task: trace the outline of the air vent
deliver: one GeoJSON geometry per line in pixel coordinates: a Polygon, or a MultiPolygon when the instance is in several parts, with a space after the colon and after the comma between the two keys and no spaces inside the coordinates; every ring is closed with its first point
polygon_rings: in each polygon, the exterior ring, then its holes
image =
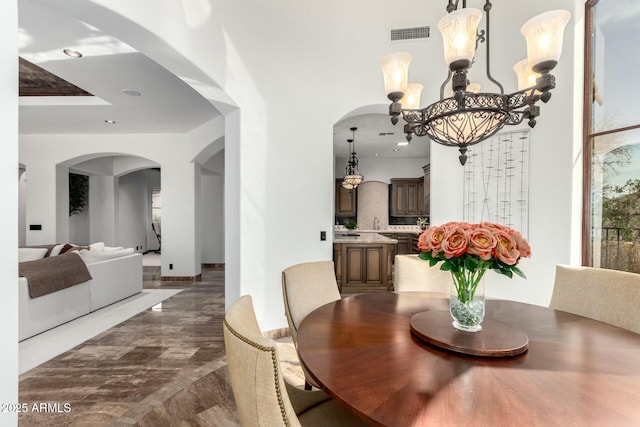
{"type": "Polygon", "coordinates": [[[416,27],[396,29],[390,29],[390,41],[414,40],[419,39],[424,39],[429,38],[430,32],[430,26],[423,26],[421,27],[416,27]]]}
{"type": "Polygon", "coordinates": [[[392,132],[381,132],[380,131],[379,136],[383,136],[394,135],[394,133],[392,132]]]}

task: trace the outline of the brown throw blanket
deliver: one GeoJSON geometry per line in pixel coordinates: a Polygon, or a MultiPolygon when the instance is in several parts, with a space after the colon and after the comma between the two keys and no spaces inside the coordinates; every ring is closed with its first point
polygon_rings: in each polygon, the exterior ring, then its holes
{"type": "Polygon", "coordinates": [[[48,257],[51,253],[52,249],[57,245],[55,244],[50,244],[48,245],[36,245],[22,246],[20,247],[29,248],[45,248],[48,250],[47,251],[44,256],[44,257],[48,257]]]}
{"type": "Polygon", "coordinates": [[[71,252],[62,255],[40,259],[32,261],[19,262],[19,275],[28,279],[29,295],[34,298],[58,291],[86,281],[92,278],[85,263],[77,253],[71,252]]]}

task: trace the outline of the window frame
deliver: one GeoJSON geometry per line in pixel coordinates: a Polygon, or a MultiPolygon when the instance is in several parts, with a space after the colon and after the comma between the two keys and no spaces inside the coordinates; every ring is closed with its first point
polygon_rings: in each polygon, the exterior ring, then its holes
{"type": "Polygon", "coordinates": [[[583,193],[582,220],[582,266],[591,266],[591,257],[592,253],[591,242],[591,207],[592,199],[591,194],[592,188],[592,175],[591,171],[592,157],[592,146],[591,142],[593,137],[591,133],[592,126],[593,88],[593,77],[591,77],[593,68],[593,30],[594,24],[593,19],[595,6],[600,0],[587,0],[585,4],[584,68],[583,77],[584,90],[583,103],[583,193]]]}
{"type": "Polygon", "coordinates": [[[582,266],[593,266],[592,258],[593,254],[592,245],[592,172],[592,141],[597,137],[613,133],[619,133],[640,128],[639,124],[592,133],[593,123],[593,72],[594,68],[593,43],[594,19],[594,8],[601,0],[586,0],[585,6],[584,72],[583,121],[583,195],[582,218],[582,266]]]}

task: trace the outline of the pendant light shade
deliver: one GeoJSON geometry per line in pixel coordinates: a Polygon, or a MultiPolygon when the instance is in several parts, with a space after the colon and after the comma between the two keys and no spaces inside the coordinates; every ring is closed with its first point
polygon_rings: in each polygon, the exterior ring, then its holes
{"type": "Polygon", "coordinates": [[[351,190],[355,188],[357,186],[352,183],[345,180],[343,180],[342,185],[342,187],[348,190],[351,190]]]}
{"type": "Polygon", "coordinates": [[[422,91],[424,87],[421,83],[409,83],[406,90],[404,97],[400,100],[400,104],[407,109],[420,109],[420,100],[422,91]]]}
{"type": "Polygon", "coordinates": [[[352,189],[358,186],[363,180],[363,176],[359,174],[353,174],[349,175],[345,175],[343,182],[343,188],[346,185],[348,186],[344,188],[348,188],[349,185],[351,190],[352,189]]]}
{"type": "Polygon", "coordinates": [[[523,59],[514,65],[513,69],[516,74],[518,82],[518,90],[523,90],[531,87],[536,85],[536,81],[540,74],[533,71],[527,59],[523,59]]]}
{"type": "Polygon", "coordinates": [[[570,18],[570,13],[565,10],[554,10],[543,13],[532,18],[523,25],[521,29],[521,34],[525,37],[527,45],[527,58],[534,71],[542,73],[547,72],[554,68],[558,61],[561,55],[564,29],[570,18]]]}
{"type": "Polygon", "coordinates": [[[411,55],[405,52],[397,52],[386,55],[380,60],[380,66],[383,73],[385,92],[391,100],[398,100],[407,92],[408,82],[408,70],[412,59],[411,55]]]}
{"type": "Polygon", "coordinates": [[[438,30],[442,33],[444,48],[445,61],[451,70],[464,69],[469,67],[473,59],[475,52],[477,27],[482,17],[482,12],[474,8],[464,8],[448,14],[442,17],[438,23],[438,30]]]}

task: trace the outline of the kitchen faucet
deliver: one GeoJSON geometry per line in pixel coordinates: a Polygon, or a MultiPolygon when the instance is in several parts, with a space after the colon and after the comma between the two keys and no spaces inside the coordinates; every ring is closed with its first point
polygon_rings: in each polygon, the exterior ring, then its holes
{"type": "Polygon", "coordinates": [[[379,230],[379,219],[376,215],[376,217],[374,217],[373,225],[373,229],[375,230],[379,230]]]}

